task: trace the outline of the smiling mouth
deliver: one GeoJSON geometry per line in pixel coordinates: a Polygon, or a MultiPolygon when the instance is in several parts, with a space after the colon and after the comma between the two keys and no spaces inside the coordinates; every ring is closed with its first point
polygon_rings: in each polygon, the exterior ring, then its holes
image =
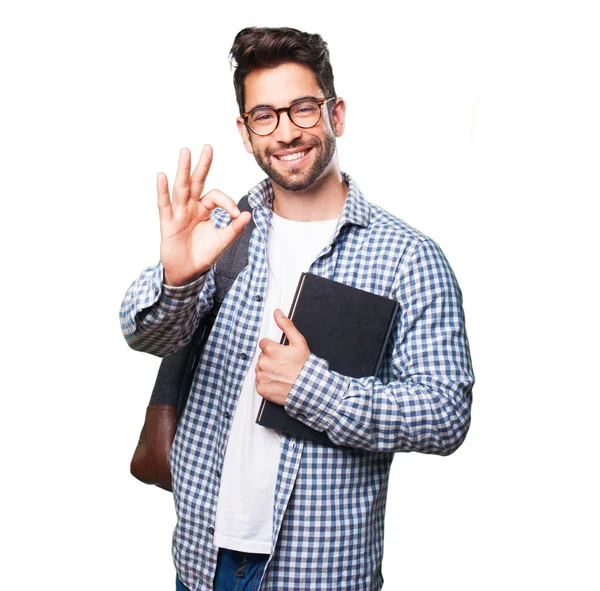
{"type": "Polygon", "coordinates": [[[307,148],[307,149],[293,153],[289,154],[285,154],[280,156],[276,155],[274,157],[278,160],[284,162],[299,160],[308,154],[312,148],[307,148]]]}

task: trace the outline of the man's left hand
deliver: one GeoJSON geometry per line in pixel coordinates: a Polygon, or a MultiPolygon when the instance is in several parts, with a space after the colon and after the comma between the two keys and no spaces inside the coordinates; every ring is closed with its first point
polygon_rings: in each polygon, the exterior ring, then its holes
{"type": "Polygon", "coordinates": [[[270,339],[264,338],[258,343],[261,351],[256,368],[256,390],[263,398],[280,405],[284,405],[288,394],[310,354],[309,348],[305,339],[295,326],[293,322],[278,309],[274,313],[275,322],[287,337],[289,345],[282,345],[270,339]]]}

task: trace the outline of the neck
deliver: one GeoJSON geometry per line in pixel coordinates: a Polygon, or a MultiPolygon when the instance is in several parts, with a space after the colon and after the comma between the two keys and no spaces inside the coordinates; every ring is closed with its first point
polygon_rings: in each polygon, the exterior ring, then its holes
{"type": "Polygon", "coordinates": [[[306,222],[327,220],[339,217],[344,205],[348,189],[338,167],[334,166],[331,171],[326,170],[320,178],[307,189],[300,191],[288,191],[271,180],[274,194],[273,211],[278,215],[289,220],[306,222]]]}

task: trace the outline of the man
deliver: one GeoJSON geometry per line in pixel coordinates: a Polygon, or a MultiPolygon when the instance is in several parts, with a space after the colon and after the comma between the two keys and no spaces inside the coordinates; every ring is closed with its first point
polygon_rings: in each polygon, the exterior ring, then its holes
{"type": "MultiPolygon", "coordinates": [[[[382,587],[383,528],[388,478],[394,451],[451,454],[462,442],[469,428],[472,375],[459,288],[437,244],[364,198],[351,176],[341,172],[335,155],[336,139],[344,133],[345,100],[336,96],[327,47],[321,38],[291,29],[248,29],[237,34],[230,54],[236,65],[234,81],[240,112],[237,124],[245,146],[269,177],[248,193],[255,227],[248,247],[248,264],[229,291],[204,350],[171,451],[173,487],[178,519],[172,546],[179,588],[200,591],[230,589],[295,590],[376,590],[382,587]],[[286,317],[301,271],[310,272],[400,301],[400,309],[379,375],[356,380],[330,371],[326,362],[312,354],[303,336],[286,317]],[[338,449],[288,437],[254,423],[262,398],[283,405],[289,414],[329,436],[338,449]],[[289,338],[289,346],[278,345],[282,330],[289,338]]],[[[213,153],[206,146],[192,174],[190,151],[182,149],[171,201],[166,177],[160,173],[157,180],[161,233],[161,262],[143,272],[128,290],[121,309],[122,330],[131,347],[164,356],[186,345],[201,317],[213,306],[215,262],[249,222],[250,212],[240,213],[232,199],[216,189],[201,196],[213,153]]]]}

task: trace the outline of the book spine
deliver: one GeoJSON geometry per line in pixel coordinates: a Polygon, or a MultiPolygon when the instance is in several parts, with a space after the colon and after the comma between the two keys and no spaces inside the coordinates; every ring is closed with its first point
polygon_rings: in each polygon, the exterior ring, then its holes
{"type": "Polygon", "coordinates": [[[380,351],[375,369],[373,375],[373,376],[377,376],[387,347],[392,330],[394,326],[394,321],[397,314],[400,306],[398,302],[396,302],[389,320],[387,332],[380,351]]]}
{"type": "MultiPolygon", "coordinates": [[[[290,309],[288,316],[289,320],[293,320],[294,313],[296,308],[299,297],[302,290],[307,273],[303,272],[299,281],[297,287],[290,309]]],[[[287,338],[283,332],[280,340],[280,344],[284,345],[288,344],[287,338]]]]}
{"type": "Polygon", "coordinates": [[[264,410],[265,409],[267,400],[263,398],[259,411],[258,415],[255,422],[260,423],[264,410]]]}

